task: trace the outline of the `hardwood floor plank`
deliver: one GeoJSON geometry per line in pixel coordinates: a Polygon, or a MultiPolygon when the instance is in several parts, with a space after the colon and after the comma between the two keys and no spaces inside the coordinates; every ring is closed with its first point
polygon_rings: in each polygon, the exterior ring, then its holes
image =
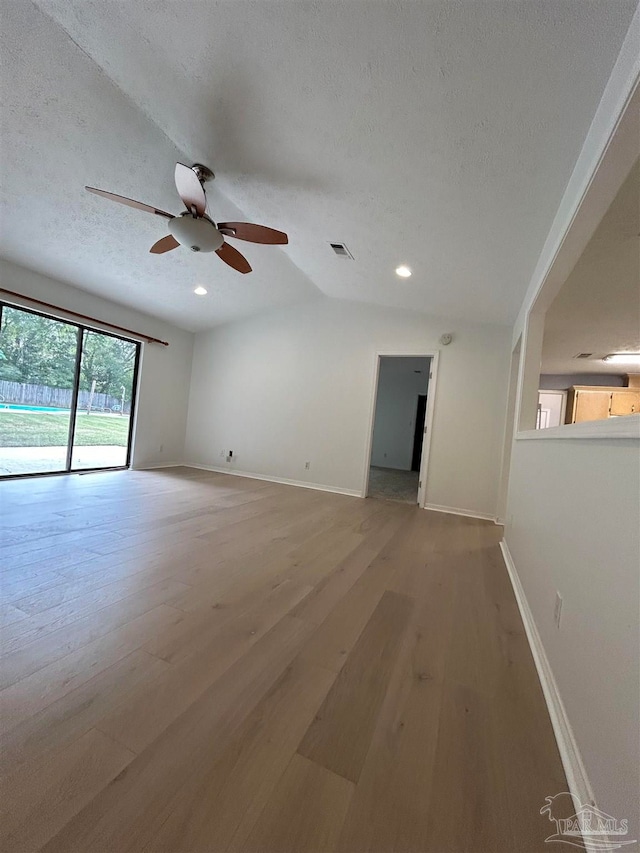
{"type": "Polygon", "coordinates": [[[17,606],[17,602],[28,593],[52,588],[67,583],[64,575],[58,571],[48,568],[41,568],[36,571],[27,571],[17,570],[10,574],[6,571],[0,581],[0,590],[4,602],[17,606]]]}
{"type": "Polygon", "coordinates": [[[339,561],[335,569],[316,583],[312,591],[292,612],[292,614],[320,625],[331,611],[354,585],[389,542],[403,522],[403,514],[399,511],[395,512],[393,508],[382,513],[382,517],[378,519],[375,529],[354,549],[343,559],[339,561]]]}
{"type": "Polygon", "coordinates": [[[0,846],[3,850],[19,852],[38,849],[43,845],[126,767],[135,755],[94,729],[90,729],[71,744],[53,752],[48,752],[21,766],[0,780],[0,846]]]}
{"type": "Polygon", "coordinates": [[[411,613],[413,602],[407,597],[391,592],[385,592],[355,646],[348,657],[327,697],[298,748],[299,753],[353,782],[357,782],[370,744],[377,718],[411,613]]]}
{"type": "Polygon", "coordinates": [[[4,628],[29,617],[27,613],[8,603],[2,603],[0,606],[0,624],[4,631],[4,628]]]}
{"type": "Polygon", "coordinates": [[[221,676],[247,653],[284,618],[291,608],[309,589],[291,584],[271,597],[270,605],[263,605],[255,612],[210,633],[198,634],[194,642],[170,654],[172,666],[152,684],[147,686],[135,697],[128,699],[97,724],[100,729],[136,752],[140,752],[175,719],[186,710],[221,676]]]}
{"type": "Polygon", "coordinates": [[[177,623],[186,619],[183,613],[166,605],[160,605],[110,633],[100,637],[0,691],[0,716],[3,731],[8,731],[26,719],[33,717],[45,708],[87,682],[158,635],[163,635],[177,623]]]}
{"type": "Polygon", "coordinates": [[[4,650],[0,680],[0,772],[4,772],[7,804],[5,847],[15,853],[197,853],[280,850],[361,853],[531,853],[544,849],[550,825],[538,811],[545,797],[567,788],[539,681],[498,544],[501,529],[486,521],[426,511],[399,503],[360,499],[187,468],[0,482],[0,565],[4,650]]]}
{"type": "Polygon", "coordinates": [[[359,781],[354,793],[337,848],[341,853],[379,853],[386,850],[395,853],[412,853],[425,850],[429,815],[429,806],[437,741],[445,666],[452,630],[453,577],[449,561],[442,559],[432,562],[424,579],[423,602],[413,613],[389,686],[359,781]]]}
{"type": "Polygon", "coordinates": [[[196,701],[129,765],[124,776],[108,786],[41,849],[46,853],[99,853],[104,850],[126,853],[143,850],[167,816],[167,809],[176,793],[195,774],[201,774],[216,761],[246,717],[256,706],[293,659],[309,628],[300,620],[287,616],[258,644],[196,701]]]}
{"type": "Polygon", "coordinates": [[[246,842],[239,848],[234,849],[252,853],[324,853],[334,849],[353,790],[352,783],[296,753],[292,759],[246,842]]]}
{"type": "Polygon", "coordinates": [[[72,741],[83,734],[130,694],[155,680],[158,674],[169,669],[169,665],[141,650],[137,650],[36,714],[28,716],[16,726],[7,731],[3,731],[0,740],[0,772],[4,773],[23,762],[30,760],[39,753],[72,741]]]}
{"type": "MultiPolygon", "coordinates": [[[[117,602],[125,600],[133,596],[140,597],[146,595],[147,588],[152,597],[157,585],[172,579],[153,576],[139,577],[135,575],[123,580],[107,584],[37,613],[32,613],[27,621],[22,621],[4,632],[3,641],[4,654],[9,654],[67,626],[71,625],[86,615],[93,614],[117,602]]],[[[181,581],[174,588],[177,594],[169,599],[173,602],[179,599],[179,594],[189,590],[189,586],[181,581]]]]}
{"type": "Polygon", "coordinates": [[[171,580],[162,582],[147,590],[143,596],[134,595],[92,613],[82,616],[70,624],[60,628],[24,646],[3,658],[0,669],[0,688],[6,687],[89,643],[99,637],[108,634],[115,629],[125,625],[133,619],[163,603],[169,603],[184,591],[185,584],[171,580]]]}
{"type": "Polygon", "coordinates": [[[343,597],[327,614],[325,618],[307,643],[302,653],[311,662],[338,671],[342,668],[349,652],[354,646],[385,591],[389,588],[395,575],[403,564],[402,546],[412,516],[407,516],[400,527],[343,597]]]}
{"type": "Polygon", "coordinates": [[[146,848],[155,853],[187,853],[196,850],[238,850],[246,840],[291,759],[300,740],[335,678],[335,674],[322,668],[310,666],[297,659],[283,672],[266,695],[246,719],[221,756],[200,775],[194,773],[168,808],[169,815],[146,848]]]}

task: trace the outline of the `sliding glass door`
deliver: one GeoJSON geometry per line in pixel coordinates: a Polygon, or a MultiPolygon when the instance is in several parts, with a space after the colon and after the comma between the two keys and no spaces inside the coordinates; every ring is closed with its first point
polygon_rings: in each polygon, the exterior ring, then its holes
{"type": "Polygon", "coordinates": [[[29,311],[0,303],[0,477],[122,467],[129,465],[133,410],[140,345],[135,342],[29,311]]]}
{"type": "Polygon", "coordinates": [[[135,342],[93,331],[84,330],[83,334],[79,381],[72,449],[71,466],[73,470],[109,467],[122,467],[128,464],[128,453],[132,413],[131,408],[137,362],[138,346],[135,342]]]}

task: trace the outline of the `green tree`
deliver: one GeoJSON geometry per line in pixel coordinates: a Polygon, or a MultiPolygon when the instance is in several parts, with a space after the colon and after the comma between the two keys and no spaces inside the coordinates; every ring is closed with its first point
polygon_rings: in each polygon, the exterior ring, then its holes
{"type": "Polygon", "coordinates": [[[53,387],[70,388],[73,382],[78,331],[76,327],[25,311],[3,306],[0,333],[0,349],[4,357],[0,362],[2,373],[1,378],[26,383],[48,385],[53,387]]]}
{"type": "Polygon", "coordinates": [[[21,372],[6,356],[2,350],[0,350],[0,380],[19,382],[21,381],[21,372]]]}
{"type": "Polygon", "coordinates": [[[90,390],[93,380],[96,380],[96,392],[108,394],[119,398],[121,393],[121,387],[125,387],[125,396],[128,401],[131,396],[135,359],[137,347],[135,343],[92,332],[86,332],[83,343],[83,351],[81,365],[80,390],[90,390]]]}
{"type": "MultiPolygon", "coordinates": [[[[24,383],[71,389],[74,385],[78,339],[78,327],[22,310],[2,305],[0,328],[0,379],[24,383]]],[[[131,399],[137,344],[100,333],[87,330],[83,335],[80,368],[80,389],[89,391],[95,379],[97,392],[107,394],[120,399],[122,386],[125,388],[125,400],[131,399]]]]}

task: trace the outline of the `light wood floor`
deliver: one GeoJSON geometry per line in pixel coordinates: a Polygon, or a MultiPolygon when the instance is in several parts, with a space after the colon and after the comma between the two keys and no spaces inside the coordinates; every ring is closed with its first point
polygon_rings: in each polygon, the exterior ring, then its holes
{"type": "Polygon", "coordinates": [[[2,850],[92,853],[243,851],[408,851],[514,853],[543,850],[554,825],[538,813],[546,798],[567,787],[524,631],[497,544],[501,529],[489,523],[426,511],[398,503],[358,499],[188,469],[169,469],[1,482],[2,522],[3,662],[1,678],[2,850]]]}

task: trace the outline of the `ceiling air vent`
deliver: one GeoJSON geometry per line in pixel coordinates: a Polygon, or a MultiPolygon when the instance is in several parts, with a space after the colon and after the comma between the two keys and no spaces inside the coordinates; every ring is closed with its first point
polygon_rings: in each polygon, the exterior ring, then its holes
{"type": "Polygon", "coordinates": [[[580,353],[573,357],[579,359],[588,359],[592,357],[594,353],[580,353]]]}
{"type": "Polygon", "coordinates": [[[346,259],[353,259],[353,256],[348,249],[345,244],[341,243],[335,243],[331,242],[330,245],[334,252],[337,256],[346,259]]]}

